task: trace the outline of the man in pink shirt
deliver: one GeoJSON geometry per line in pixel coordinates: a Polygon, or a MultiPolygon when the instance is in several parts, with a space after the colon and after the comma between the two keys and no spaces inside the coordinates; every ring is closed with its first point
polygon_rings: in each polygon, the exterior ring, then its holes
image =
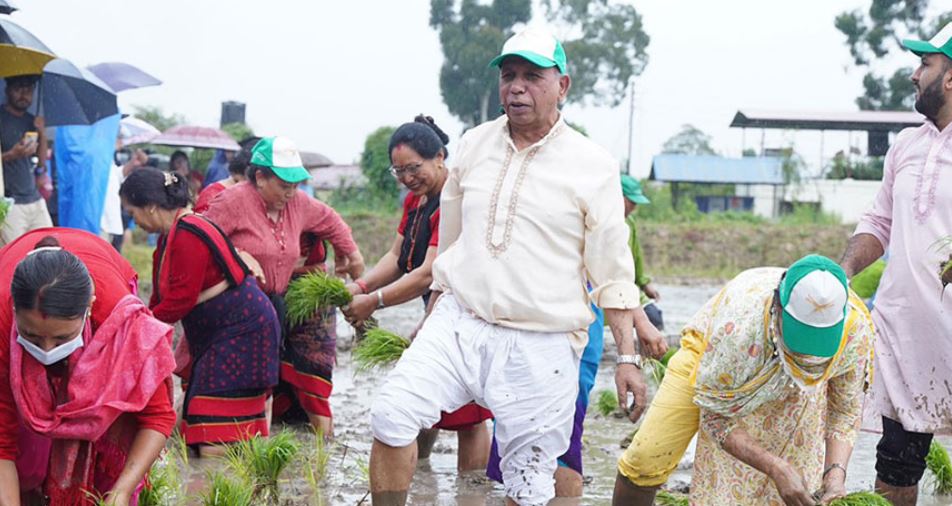
{"type": "MultiPolygon", "coordinates": [[[[884,272],[873,312],[877,333],[875,348],[875,374],[869,402],[874,414],[882,417],[883,436],[877,447],[876,490],[885,495],[897,506],[914,506],[917,500],[917,485],[925,470],[925,460],[933,434],[952,432],[952,296],[944,296],[937,266],[949,259],[949,250],[937,250],[935,244],[941,238],[952,235],[952,196],[947,189],[952,187],[952,79],[952,26],[951,22],[929,41],[904,40],[902,45],[920,57],[920,65],[911,78],[917,90],[915,108],[928,119],[921,127],[902,130],[886,156],[882,186],[871,209],[864,215],[848,245],[841,264],[849,277],[853,276],[888,251],[891,257],[884,272]]],[[[829,472],[846,472],[842,468],[829,472]]]]}

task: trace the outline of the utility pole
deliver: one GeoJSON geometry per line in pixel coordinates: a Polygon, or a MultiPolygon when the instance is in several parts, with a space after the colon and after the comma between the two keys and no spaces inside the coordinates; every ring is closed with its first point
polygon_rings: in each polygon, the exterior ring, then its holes
{"type": "Polygon", "coordinates": [[[635,106],[635,82],[633,77],[630,82],[630,109],[629,114],[628,137],[628,155],[626,163],[626,172],[630,174],[632,165],[633,147],[633,130],[635,106]]]}

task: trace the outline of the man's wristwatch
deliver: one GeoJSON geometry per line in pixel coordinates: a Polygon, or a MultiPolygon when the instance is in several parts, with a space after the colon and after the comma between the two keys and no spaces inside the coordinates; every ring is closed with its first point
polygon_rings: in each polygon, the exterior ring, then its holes
{"type": "Polygon", "coordinates": [[[633,365],[640,370],[642,367],[642,358],[640,354],[636,354],[634,355],[618,355],[616,359],[616,365],[629,364],[633,365]]]}

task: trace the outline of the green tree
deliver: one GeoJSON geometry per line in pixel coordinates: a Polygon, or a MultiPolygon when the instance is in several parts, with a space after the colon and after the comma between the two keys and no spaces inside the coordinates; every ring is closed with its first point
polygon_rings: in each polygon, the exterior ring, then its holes
{"type": "MultiPolygon", "coordinates": [[[[495,116],[500,107],[498,92],[498,74],[486,65],[497,55],[504,42],[520,27],[533,19],[533,2],[529,0],[493,0],[487,3],[476,0],[431,0],[430,26],[438,31],[444,55],[444,62],[440,75],[441,92],[448,109],[468,127],[481,123],[495,116]]],[[[569,101],[615,106],[623,100],[629,81],[643,71],[648,59],[646,51],[649,39],[643,28],[641,18],[634,7],[609,0],[544,0],[541,5],[547,20],[562,32],[573,35],[562,40],[569,62],[569,72],[574,79],[569,101]]]]}
{"type": "Polygon", "coordinates": [[[253,130],[247,125],[243,123],[233,122],[234,123],[229,123],[222,126],[222,130],[229,134],[234,140],[239,142],[255,135],[253,130]]]}
{"type": "Polygon", "coordinates": [[[913,106],[915,89],[910,80],[913,68],[907,65],[891,72],[877,69],[877,63],[893,50],[901,49],[901,40],[905,38],[929,39],[952,19],[952,11],[942,13],[929,22],[926,18],[930,0],[872,0],[866,12],[859,9],[841,13],[835,18],[834,26],[846,36],[846,43],[856,66],[867,70],[863,80],[864,93],[855,100],[861,110],[909,110],[913,106]]]}
{"type": "Polygon", "coordinates": [[[395,198],[399,194],[399,190],[396,179],[389,173],[390,163],[388,148],[390,139],[396,128],[389,126],[385,126],[377,129],[366,138],[363,151],[360,160],[360,165],[362,172],[368,181],[368,190],[378,195],[395,198]]]}
{"type": "Polygon", "coordinates": [[[669,154],[712,155],[716,155],[716,152],[710,144],[712,138],[701,130],[690,124],[684,124],[679,132],[668,139],[664,144],[662,148],[662,153],[669,154]]]}

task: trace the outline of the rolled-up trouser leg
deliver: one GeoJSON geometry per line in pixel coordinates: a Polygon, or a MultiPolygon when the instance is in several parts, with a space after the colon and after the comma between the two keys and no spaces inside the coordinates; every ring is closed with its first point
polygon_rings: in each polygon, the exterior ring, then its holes
{"type": "Polygon", "coordinates": [[[484,362],[485,380],[484,393],[485,401],[496,417],[496,437],[501,460],[500,465],[507,496],[521,505],[544,505],[554,497],[554,475],[557,465],[556,459],[568,449],[573,426],[578,385],[579,358],[571,346],[567,335],[508,330],[498,331],[494,339],[497,347],[489,365],[484,362]]]}
{"type": "Polygon", "coordinates": [[[663,381],[630,445],[618,460],[618,472],[636,485],[642,487],[655,487],[664,484],[677,466],[691,440],[697,431],[699,423],[699,410],[693,402],[694,390],[690,378],[701,357],[698,353],[687,347],[683,347],[671,358],[663,381]]]}

